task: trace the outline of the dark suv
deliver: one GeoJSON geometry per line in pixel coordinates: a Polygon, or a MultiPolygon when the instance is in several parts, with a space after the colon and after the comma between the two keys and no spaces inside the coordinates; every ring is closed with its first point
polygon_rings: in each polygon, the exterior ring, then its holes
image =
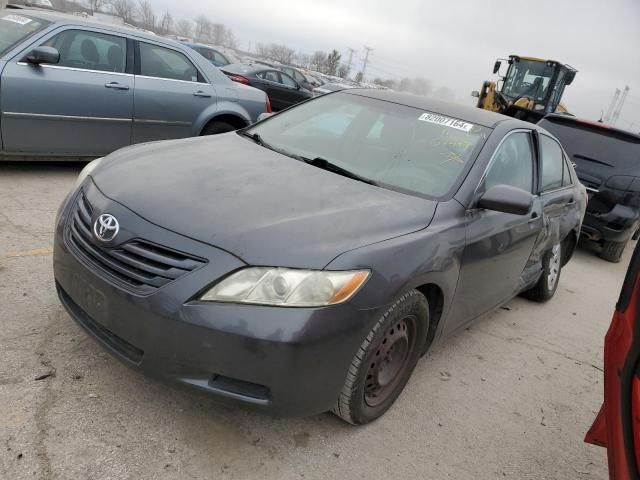
{"type": "Polygon", "coordinates": [[[602,245],[601,257],[612,262],[618,262],[630,238],[637,236],[640,225],[640,135],[613,128],[601,123],[582,120],[567,115],[553,114],[546,117],[538,123],[553,134],[559,139],[575,165],[575,169],[580,180],[586,186],[589,196],[589,200],[581,234],[602,245]]]}

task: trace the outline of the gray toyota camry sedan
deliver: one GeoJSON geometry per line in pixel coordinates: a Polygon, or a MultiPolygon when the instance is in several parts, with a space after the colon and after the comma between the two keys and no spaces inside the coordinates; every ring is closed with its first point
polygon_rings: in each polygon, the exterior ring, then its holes
{"type": "Polygon", "coordinates": [[[403,94],[358,89],[328,94],[285,111],[236,133],[131,146],[87,165],[59,211],[55,235],[54,267],[57,292],[68,313],[105,348],[131,367],[211,393],[220,399],[285,415],[308,415],[331,410],[349,423],[364,424],[382,415],[401,393],[420,357],[435,343],[520,293],[536,302],[551,299],[575,247],[586,205],[586,193],[558,141],[541,127],[492,113],[403,94]]]}

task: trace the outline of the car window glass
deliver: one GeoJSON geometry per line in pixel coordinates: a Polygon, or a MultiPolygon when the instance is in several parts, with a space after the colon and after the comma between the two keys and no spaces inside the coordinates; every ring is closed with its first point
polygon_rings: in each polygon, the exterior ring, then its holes
{"type": "Polygon", "coordinates": [[[567,186],[572,184],[571,169],[569,165],[568,161],[566,157],[564,157],[564,165],[563,182],[563,186],[567,186]]]}
{"type": "Polygon", "coordinates": [[[545,191],[561,187],[563,184],[564,159],[562,150],[558,143],[546,135],[540,135],[541,161],[541,181],[540,190],[545,191]]]}
{"type": "Polygon", "coordinates": [[[287,75],[283,73],[282,75],[281,73],[282,83],[285,85],[291,87],[296,87],[296,83],[295,82],[292,78],[287,75]]]}
{"type": "Polygon", "coordinates": [[[213,52],[211,50],[204,48],[200,48],[199,47],[198,52],[202,55],[208,60],[213,60],[214,58],[213,52]]]}
{"type": "Polygon", "coordinates": [[[338,94],[321,97],[276,116],[250,130],[260,134],[266,143],[290,153],[312,159],[319,157],[384,186],[406,192],[413,192],[432,197],[439,197],[449,192],[476,156],[489,131],[484,127],[411,107],[354,95],[338,94]]]}
{"type": "Polygon", "coordinates": [[[519,188],[528,192],[532,192],[533,176],[533,154],[531,142],[531,135],[525,132],[517,132],[508,136],[498,148],[494,155],[492,162],[486,174],[484,182],[484,190],[497,185],[507,185],[519,188]]]}
{"type": "Polygon", "coordinates": [[[180,80],[198,82],[198,74],[197,70],[184,54],[167,48],[141,42],[140,44],[140,74],[145,76],[176,80],[180,80]]]}
{"type": "Polygon", "coordinates": [[[212,51],[213,55],[215,61],[222,64],[228,64],[228,62],[226,58],[223,55],[216,51],[212,51]]]}
{"type": "Polygon", "coordinates": [[[261,78],[262,78],[269,81],[277,83],[280,83],[279,80],[277,72],[272,71],[268,71],[263,73],[261,78]]]}
{"type": "Polygon", "coordinates": [[[109,72],[124,73],[126,64],[126,38],[82,30],[67,30],[53,37],[43,44],[57,49],[60,54],[60,62],[56,65],[76,68],[109,72]]]}

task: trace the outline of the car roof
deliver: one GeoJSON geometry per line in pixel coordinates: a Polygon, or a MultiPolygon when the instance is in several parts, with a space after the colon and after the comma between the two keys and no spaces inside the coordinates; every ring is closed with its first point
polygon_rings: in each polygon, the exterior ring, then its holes
{"type": "Polygon", "coordinates": [[[571,115],[551,113],[545,116],[542,120],[546,120],[554,124],[576,125],[589,128],[591,132],[600,133],[606,135],[614,135],[620,137],[626,138],[632,141],[636,142],[640,141],[640,135],[634,132],[620,129],[605,123],[576,117],[571,115]]]}
{"type": "Polygon", "coordinates": [[[36,9],[15,9],[15,15],[23,14],[32,17],[37,18],[61,25],[72,25],[92,27],[109,30],[123,34],[176,46],[183,46],[183,43],[145,32],[135,28],[124,25],[122,26],[96,20],[87,19],[81,16],[62,13],[53,11],[36,9]]]}
{"type": "Polygon", "coordinates": [[[512,123],[514,128],[521,127],[529,129],[536,129],[535,125],[500,114],[475,107],[467,106],[413,94],[396,92],[388,90],[368,89],[353,88],[340,91],[341,94],[346,94],[357,95],[382,100],[449,116],[486,127],[493,128],[499,123],[509,121],[512,123]]]}
{"type": "Polygon", "coordinates": [[[202,48],[210,50],[218,51],[218,49],[214,47],[204,44],[200,43],[188,42],[179,42],[182,43],[182,44],[191,48],[198,47],[198,48],[202,48]]]}

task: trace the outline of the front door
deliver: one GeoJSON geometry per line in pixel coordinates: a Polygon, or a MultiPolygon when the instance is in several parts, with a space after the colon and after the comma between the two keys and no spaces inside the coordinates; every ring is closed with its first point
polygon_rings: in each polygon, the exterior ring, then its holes
{"type": "MultiPolygon", "coordinates": [[[[473,208],[467,212],[466,245],[462,255],[459,280],[450,316],[449,331],[485,313],[513,296],[519,288],[522,274],[531,260],[531,255],[542,228],[542,207],[536,196],[531,212],[525,216],[473,208]]],[[[533,193],[535,165],[531,132],[526,130],[518,130],[509,134],[497,149],[478,188],[478,195],[495,185],[510,185],[533,193]]]]}
{"type": "Polygon", "coordinates": [[[196,128],[198,119],[205,109],[216,103],[216,93],[214,87],[208,82],[184,53],[167,47],[139,41],[137,51],[134,118],[133,131],[133,143],[138,143],[156,140],[194,136],[200,133],[196,128]]]}
{"type": "Polygon", "coordinates": [[[60,62],[54,65],[34,65],[21,61],[29,53],[30,49],[21,53],[19,57],[7,63],[1,77],[0,103],[2,110],[2,134],[5,152],[13,154],[63,156],[102,156],[131,143],[134,77],[127,72],[127,38],[120,36],[86,29],[74,28],[53,33],[42,45],[55,47],[60,52],[60,62]]]}

